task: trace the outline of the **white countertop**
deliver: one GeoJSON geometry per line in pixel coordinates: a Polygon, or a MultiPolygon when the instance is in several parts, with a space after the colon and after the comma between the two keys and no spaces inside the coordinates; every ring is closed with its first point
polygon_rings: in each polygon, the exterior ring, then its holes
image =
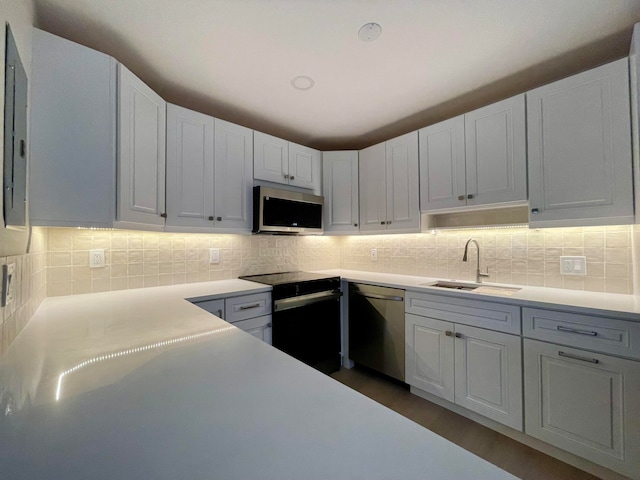
{"type": "Polygon", "coordinates": [[[367,283],[398,288],[413,291],[435,293],[463,298],[473,298],[532,307],[547,308],[590,314],[608,316],[635,321],[640,321],[640,297],[631,295],[583,291],[530,286],[497,284],[489,282],[483,282],[488,286],[500,286],[519,290],[506,295],[483,293],[475,291],[460,291],[433,287],[428,284],[447,279],[347,270],[323,270],[322,273],[339,276],[348,281],[367,283]]]}
{"type": "Polygon", "coordinates": [[[271,290],[270,287],[240,280],[223,281],[46,299],[0,362],[0,403],[7,401],[7,391],[13,396],[13,415],[0,418],[0,478],[58,479],[79,478],[127,479],[132,478],[317,479],[322,478],[401,479],[505,479],[514,477],[390,410],[258,340],[184,300],[188,298],[204,299],[271,290]]]}

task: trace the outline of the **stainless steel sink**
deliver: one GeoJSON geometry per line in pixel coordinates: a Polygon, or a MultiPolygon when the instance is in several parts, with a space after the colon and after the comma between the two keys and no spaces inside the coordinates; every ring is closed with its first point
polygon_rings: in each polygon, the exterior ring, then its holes
{"type": "Polygon", "coordinates": [[[439,282],[427,283],[421,285],[427,286],[450,289],[458,290],[471,291],[479,288],[482,284],[462,282],[444,281],[437,281],[439,282]]]}

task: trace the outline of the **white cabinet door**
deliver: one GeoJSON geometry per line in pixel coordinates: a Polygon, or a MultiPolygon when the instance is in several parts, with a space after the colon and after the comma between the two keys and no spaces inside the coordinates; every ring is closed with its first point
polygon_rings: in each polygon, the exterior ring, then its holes
{"type": "Polygon", "coordinates": [[[272,344],[272,331],[271,314],[263,316],[240,321],[233,323],[233,325],[261,340],[270,345],[272,344]]]}
{"type": "Polygon", "coordinates": [[[364,149],[359,152],[359,174],[360,214],[360,231],[385,231],[387,218],[386,177],[386,154],[385,143],[381,143],[364,149]]]}
{"type": "Polygon", "coordinates": [[[466,164],[466,183],[467,205],[481,205],[523,201],[527,201],[527,181],[525,107],[525,95],[523,94],[490,105],[465,114],[466,164]]]}
{"type": "Polygon", "coordinates": [[[385,148],[386,156],[386,189],[387,205],[386,209],[387,215],[387,230],[419,230],[420,222],[419,199],[419,183],[418,136],[417,132],[412,132],[386,142],[385,148]]]}
{"type": "Polygon", "coordinates": [[[214,191],[214,121],[212,117],[174,105],[167,104],[167,134],[166,198],[167,226],[191,227],[210,229],[214,226],[210,219],[213,215],[214,191]]]}
{"type": "Polygon", "coordinates": [[[321,190],[321,164],[322,156],[321,152],[304,146],[289,142],[289,184],[295,186],[303,188],[312,189],[319,193],[321,190]]]}
{"type": "Polygon", "coordinates": [[[559,226],[633,223],[632,173],[628,60],[625,58],[527,92],[529,191],[531,212],[530,221],[533,226],[559,226]]]}
{"type": "Polygon", "coordinates": [[[465,134],[465,124],[464,115],[451,119],[419,130],[420,199],[420,210],[425,211],[466,206],[465,134]]]}
{"type": "Polygon", "coordinates": [[[119,138],[118,146],[119,160],[118,195],[117,221],[149,225],[164,226],[165,204],[165,158],[166,106],[165,101],[124,66],[119,64],[119,83],[118,88],[119,122],[118,126],[119,138]]]}
{"type": "Polygon", "coordinates": [[[454,324],[430,318],[410,314],[406,314],[405,319],[406,360],[405,371],[405,379],[408,384],[452,402],[454,401],[454,342],[453,338],[454,324]]]}
{"type": "Polygon", "coordinates": [[[247,128],[224,121],[215,119],[215,171],[214,175],[215,189],[215,224],[216,228],[250,231],[252,227],[252,212],[253,208],[252,197],[253,175],[253,131],[247,128]]]}
{"type": "Polygon", "coordinates": [[[359,213],[358,184],[358,151],[334,151],[332,152],[324,152],[322,158],[324,209],[324,232],[347,232],[354,233],[358,232],[359,213]]]}
{"type": "Polygon", "coordinates": [[[618,472],[636,478],[640,469],[640,401],[640,363],[567,347],[526,339],[524,343],[525,387],[525,433],[618,472]]]}
{"type": "Polygon", "coordinates": [[[455,325],[455,403],[517,430],[523,431],[522,418],[523,414],[522,395],[522,350],[520,337],[464,325],[455,325]]]}
{"type": "Polygon", "coordinates": [[[254,170],[253,174],[255,179],[278,183],[289,184],[289,149],[287,141],[255,130],[254,135],[254,170]]]}
{"type": "Polygon", "coordinates": [[[40,30],[33,29],[30,113],[29,195],[30,223],[34,225],[96,227],[112,227],[115,218],[116,198],[116,100],[117,64],[114,59],[104,54],[40,30]]]}

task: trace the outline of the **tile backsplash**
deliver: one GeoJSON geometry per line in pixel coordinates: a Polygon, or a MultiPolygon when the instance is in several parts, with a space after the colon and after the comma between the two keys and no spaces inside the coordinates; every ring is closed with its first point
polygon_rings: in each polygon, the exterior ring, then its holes
{"type": "Polygon", "coordinates": [[[25,254],[0,257],[0,267],[6,264],[15,264],[15,271],[12,279],[14,292],[14,300],[5,307],[0,307],[0,356],[5,351],[29,320],[46,295],[47,240],[48,234],[47,229],[39,228],[33,228],[31,238],[29,253],[25,254]]]}
{"type": "Polygon", "coordinates": [[[470,246],[469,262],[462,262],[465,243],[470,238],[475,238],[481,246],[481,269],[488,268],[490,276],[489,281],[522,285],[539,286],[613,293],[633,293],[632,240],[633,226],[607,226],[545,229],[512,228],[445,230],[429,233],[406,235],[360,236],[344,237],[341,246],[341,268],[389,273],[438,277],[447,279],[474,280],[477,261],[477,252],[474,246],[470,246]],[[586,256],[587,272],[586,276],[560,275],[560,256],[586,256]],[[377,249],[377,261],[370,260],[370,251],[373,247],[377,249]]]}
{"type": "Polygon", "coordinates": [[[194,234],[180,234],[114,230],[102,230],[51,228],[49,234],[47,281],[47,292],[49,296],[65,295],[235,278],[241,275],[297,270],[311,270],[339,268],[340,256],[339,241],[338,237],[306,237],[194,234]],[[104,249],[106,267],[89,268],[89,253],[90,249],[104,249]],[[209,264],[209,248],[220,248],[220,264],[209,264]]]}
{"type": "Polygon", "coordinates": [[[62,228],[33,228],[30,253],[0,258],[0,264],[16,263],[15,302],[0,310],[0,355],[5,351],[45,297],[235,278],[241,275],[296,270],[347,269],[468,280],[475,279],[477,251],[471,246],[469,262],[462,262],[464,246],[468,238],[475,238],[481,246],[481,269],[488,268],[492,282],[618,293],[640,294],[640,264],[640,225],[542,229],[512,228],[441,230],[433,233],[336,237],[302,237],[159,233],[116,230],[97,230],[62,228]],[[560,275],[561,255],[587,256],[587,276],[560,275]],[[90,249],[105,249],[106,267],[89,268],[90,249]],[[220,248],[220,264],[209,264],[209,248],[220,248]],[[377,251],[377,260],[371,261],[370,251],[374,247],[377,251]]]}

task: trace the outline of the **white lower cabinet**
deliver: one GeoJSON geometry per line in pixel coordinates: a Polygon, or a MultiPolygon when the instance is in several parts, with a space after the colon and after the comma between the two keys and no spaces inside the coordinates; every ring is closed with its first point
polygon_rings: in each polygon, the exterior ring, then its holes
{"type": "Polygon", "coordinates": [[[244,295],[212,300],[198,301],[192,302],[197,306],[225,320],[240,329],[269,344],[272,344],[271,292],[264,292],[262,293],[244,295]]]}
{"type": "Polygon", "coordinates": [[[618,472],[636,479],[640,478],[640,371],[639,362],[529,339],[524,339],[525,411],[525,432],[529,435],[618,472]]]}
{"type": "Polygon", "coordinates": [[[406,313],[406,380],[410,385],[445,399],[522,432],[522,373],[521,338],[517,336],[406,313]]]}

